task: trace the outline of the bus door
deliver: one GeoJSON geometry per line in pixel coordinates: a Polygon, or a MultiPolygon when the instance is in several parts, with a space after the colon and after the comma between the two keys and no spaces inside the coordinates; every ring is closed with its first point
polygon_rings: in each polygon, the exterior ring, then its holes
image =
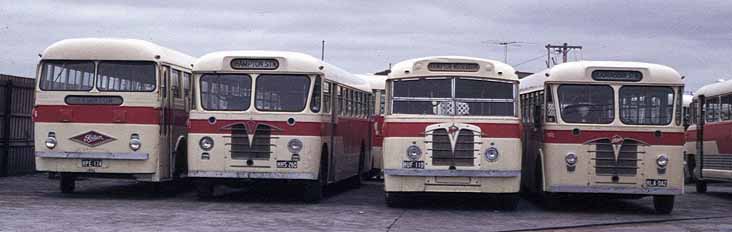
{"type": "Polygon", "coordinates": [[[339,146],[337,142],[336,136],[338,135],[337,130],[338,118],[341,111],[342,111],[341,107],[342,95],[342,89],[334,83],[327,83],[332,94],[331,101],[329,104],[331,104],[331,117],[330,123],[331,127],[330,136],[330,141],[328,163],[328,182],[335,182],[335,173],[336,175],[335,164],[336,151],[339,146]]]}
{"type": "Polygon", "coordinates": [[[160,139],[161,143],[158,157],[160,170],[168,170],[164,172],[160,172],[160,178],[168,178],[170,175],[169,171],[171,167],[170,163],[170,159],[173,150],[172,146],[174,137],[173,132],[173,115],[175,106],[174,101],[173,90],[170,75],[171,70],[169,66],[162,66],[161,71],[161,87],[160,91],[162,97],[161,102],[160,139]]]}

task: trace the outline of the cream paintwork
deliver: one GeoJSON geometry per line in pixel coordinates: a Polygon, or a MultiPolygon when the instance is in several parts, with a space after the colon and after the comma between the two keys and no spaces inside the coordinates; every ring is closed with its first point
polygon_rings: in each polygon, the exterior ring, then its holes
{"type": "MultiPolygon", "coordinates": [[[[704,178],[716,179],[727,180],[732,180],[732,171],[727,170],[723,170],[711,169],[705,168],[702,174],[703,174],[704,178]]],[[[709,154],[720,154],[717,143],[716,141],[704,141],[703,144],[705,152],[709,152],[709,154]]],[[[685,143],[685,149],[688,154],[697,154],[696,142],[693,141],[685,143]]],[[[700,170],[696,169],[693,171],[697,172],[700,170]]]]}
{"type": "MultiPolygon", "coordinates": [[[[386,86],[387,92],[386,98],[391,95],[390,82],[395,79],[437,76],[466,76],[490,80],[507,81],[518,85],[518,79],[513,68],[506,64],[497,61],[479,58],[456,56],[435,56],[412,59],[400,62],[392,66],[386,86]],[[431,71],[426,67],[432,62],[447,62],[476,63],[480,65],[477,72],[451,72],[431,71]]],[[[520,176],[512,177],[471,177],[397,176],[388,174],[384,176],[386,192],[465,192],[488,193],[519,193],[520,176]]],[[[521,143],[519,138],[480,138],[481,143],[479,151],[475,155],[480,164],[475,167],[457,167],[461,170],[496,170],[521,171],[521,143]],[[499,160],[491,163],[485,159],[483,154],[492,142],[500,154],[499,160]]],[[[432,170],[437,169],[448,170],[448,166],[433,167],[429,161],[425,136],[419,137],[384,137],[383,157],[385,170],[392,169],[401,169],[401,162],[406,159],[406,150],[409,145],[414,144],[419,145],[423,152],[421,160],[425,160],[425,170],[432,170]]],[[[431,115],[427,116],[390,114],[385,115],[385,124],[403,122],[460,123],[466,124],[477,123],[501,123],[520,124],[519,113],[511,117],[483,116],[449,116],[431,115]]],[[[518,112],[518,92],[514,90],[515,113],[518,112]]],[[[386,109],[390,113],[391,102],[386,100],[386,109]]]]}
{"type": "MultiPolygon", "coordinates": [[[[35,151],[50,151],[44,145],[49,131],[55,131],[59,144],[53,151],[58,152],[133,152],[129,147],[129,141],[131,133],[137,133],[141,136],[142,146],[137,152],[148,153],[148,160],[144,161],[116,160],[103,160],[104,166],[100,168],[80,168],[80,159],[36,158],[36,167],[39,171],[62,172],[132,174],[140,181],[160,181],[170,179],[172,169],[168,157],[160,158],[160,154],[169,154],[167,146],[167,136],[160,136],[160,125],[149,125],[106,123],[102,124],[92,123],[51,123],[35,122],[35,151]],[[69,140],[68,138],[93,130],[110,136],[118,140],[95,147],[89,147],[69,140]]],[[[100,92],[95,87],[90,91],[41,91],[36,81],[35,105],[66,105],[64,98],[68,95],[111,96],[120,96],[124,99],[123,106],[160,108],[163,104],[160,97],[159,88],[162,82],[159,78],[163,64],[188,73],[195,58],[171,49],[166,48],[146,41],[131,39],[99,38],[80,38],[59,41],[46,48],[41,55],[41,61],[46,60],[80,60],[101,61],[105,60],[124,61],[149,61],[157,63],[156,68],[156,89],[151,92],[100,92]]],[[[41,79],[41,65],[36,66],[37,80],[41,79]]],[[[174,106],[182,110],[185,103],[174,106]]]]}
{"type": "Polygon", "coordinates": [[[154,174],[139,177],[139,180],[158,181],[169,177],[166,172],[158,172],[158,166],[163,170],[167,170],[168,163],[158,163],[164,160],[158,159],[159,144],[158,140],[159,126],[139,125],[99,124],[87,123],[83,124],[63,123],[35,123],[35,152],[56,152],[60,151],[69,152],[134,152],[129,147],[129,140],[132,133],[141,134],[142,146],[137,152],[148,153],[149,157],[147,161],[129,160],[103,160],[104,168],[84,168],[80,167],[81,159],[36,158],[36,167],[37,171],[96,173],[105,173],[154,174]],[[92,130],[112,137],[117,140],[95,147],[90,147],[71,140],[69,138],[85,133],[92,130]],[[48,149],[44,144],[48,134],[51,131],[55,132],[58,144],[54,149],[48,149]]]}

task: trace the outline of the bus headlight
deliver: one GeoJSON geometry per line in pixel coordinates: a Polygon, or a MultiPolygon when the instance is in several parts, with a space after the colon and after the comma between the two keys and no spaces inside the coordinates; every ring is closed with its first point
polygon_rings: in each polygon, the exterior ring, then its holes
{"type": "Polygon", "coordinates": [[[48,137],[45,142],[45,146],[49,149],[54,149],[56,147],[57,143],[57,139],[54,137],[48,137]]]}
{"type": "Polygon", "coordinates": [[[578,160],[578,159],[575,153],[569,152],[565,157],[565,161],[567,165],[568,166],[572,167],[575,166],[578,160]]]}
{"type": "Polygon", "coordinates": [[[410,145],[407,149],[406,151],[406,155],[408,159],[413,160],[418,160],[421,156],[422,152],[420,148],[418,146],[414,145],[410,145]]]}
{"type": "Polygon", "coordinates": [[[212,138],[207,136],[204,137],[200,139],[202,140],[199,141],[199,145],[201,149],[207,151],[211,150],[214,146],[214,142],[212,138]]]}
{"type": "Polygon", "coordinates": [[[666,154],[662,154],[658,156],[656,160],[657,164],[660,168],[664,168],[668,165],[669,159],[667,155],[666,154]]]}
{"type": "Polygon", "coordinates": [[[138,134],[132,134],[130,139],[129,146],[133,151],[136,151],[140,149],[141,147],[141,142],[140,138],[138,134]]]}
{"type": "Polygon", "coordinates": [[[495,147],[491,147],[487,149],[484,154],[487,160],[492,162],[497,160],[499,156],[499,151],[495,147]]]}
{"type": "Polygon", "coordinates": [[[287,146],[289,151],[293,154],[299,154],[303,147],[303,143],[301,140],[297,139],[292,139],[288,142],[287,146]]]}
{"type": "Polygon", "coordinates": [[[129,143],[129,147],[134,151],[136,151],[140,149],[141,145],[141,141],[138,139],[131,139],[129,143]]]}

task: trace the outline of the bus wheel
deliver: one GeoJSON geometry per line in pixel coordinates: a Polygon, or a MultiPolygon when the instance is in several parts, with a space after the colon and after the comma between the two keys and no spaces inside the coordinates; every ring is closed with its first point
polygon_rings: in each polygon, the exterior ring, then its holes
{"type": "Polygon", "coordinates": [[[320,181],[306,181],[303,185],[304,189],[303,194],[303,199],[305,202],[312,203],[319,203],[323,196],[323,185],[322,187],[320,181]]]}
{"type": "Polygon", "coordinates": [[[399,193],[389,192],[385,192],[385,202],[387,206],[392,208],[403,207],[406,205],[405,201],[406,199],[399,193]]]}
{"type": "Polygon", "coordinates": [[[214,195],[214,187],[215,187],[212,183],[204,181],[198,181],[195,183],[196,191],[197,189],[197,194],[199,199],[209,199],[213,197],[214,195]]]}
{"type": "Polygon", "coordinates": [[[653,197],[654,202],[655,212],[658,214],[670,214],[672,211],[674,207],[674,196],[654,196],[654,199],[653,197]]]}
{"type": "Polygon", "coordinates": [[[509,193],[511,194],[506,194],[502,196],[501,203],[500,202],[501,209],[511,211],[513,211],[517,209],[520,200],[520,196],[519,193],[509,193]]]}
{"type": "Polygon", "coordinates": [[[701,180],[697,180],[696,183],[696,191],[699,193],[706,193],[707,191],[707,184],[706,182],[701,180]]]}
{"type": "Polygon", "coordinates": [[[75,184],[76,178],[73,174],[61,173],[59,174],[61,175],[60,182],[60,191],[63,193],[73,193],[75,190],[75,184]]]}

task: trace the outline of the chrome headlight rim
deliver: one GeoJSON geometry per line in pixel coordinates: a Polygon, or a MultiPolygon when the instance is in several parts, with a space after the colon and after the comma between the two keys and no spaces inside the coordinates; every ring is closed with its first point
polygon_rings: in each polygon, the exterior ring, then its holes
{"type": "Polygon", "coordinates": [[[420,149],[417,145],[411,144],[413,145],[408,146],[406,150],[406,155],[409,160],[415,161],[421,158],[422,154],[421,147],[420,149]]]}
{"type": "Polygon", "coordinates": [[[137,138],[132,138],[134,139],[130,139],[129,146],[133,151],[136,151],[140,149],[141,147],[141,140],[137,138]]]}
{"type": "Polygon", "coordinates": [[[498,149],[494,147],[491,147],[485,150],[484,155],[485,159],[491,162],[493,162],[497,161],[500,156],[500,153],[498,149]]]}
{"type": "Polygon", "coordinates": [[[660,154],[656,159],[656,163],[659,168],[664,169],[668,166],[669,160],[668,155],[664,154],[660,154]]]}
{"type": "Polygon", "coordinates": [[[298,154],[302,151],[304,143],[299,139],[295,138],[288,141],[287,147],[291,154],[298,154]]]}
{"type": "Polygon", "coordinates": [[[214,146],[214,141],[212,138],[208,136],[203,136],[199,141],[199,146],[202,150],[206,151],[210,151],[214,146]]]}
{"type": "Polygon", "coordinates": [[[54,137],[48,137],[45,142],[45,146],[49,149],[54,149],[57,145],[57,139],[54,137]]]}
{"type": "Polygon", "coordinates": [[[577,162],[578,162],[578,158],[575,152],[569,152],[565,157],[565,164],[566,162],[567,166],[572,167],[576,166],[577,162]]]}

